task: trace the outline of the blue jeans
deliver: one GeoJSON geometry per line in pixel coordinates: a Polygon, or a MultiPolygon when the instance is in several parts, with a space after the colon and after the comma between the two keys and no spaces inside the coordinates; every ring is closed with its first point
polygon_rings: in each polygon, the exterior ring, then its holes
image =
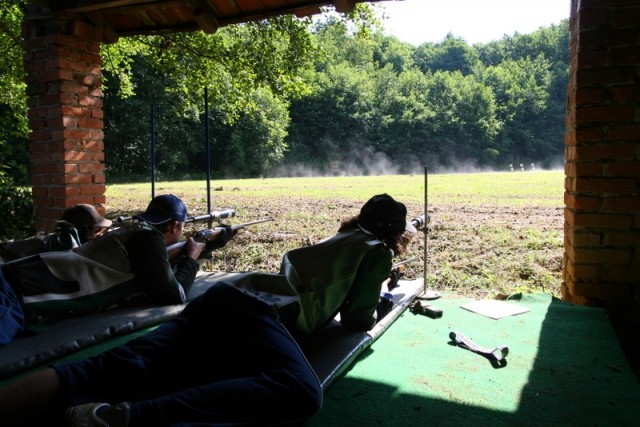
{"type": "Polygon", "coordinates": [[[23,330],[25,326],[25,319],[24,312],[20,297],[13,288],[7,281],[4,276],[0,267],[0,347],[9,344],[17,334],[23,330]]]}
{"type": "Polygon", "coordinates": [[[143,426],[268,425],[302,422],[318,411],[322,402],[322,390],[318,379],[296,342],[267,305],[242,293],[232,286],[222,282],[214,285],[204,294],[190,302],[181,315],[142,337],[86,360],[55,366],[66,392],[66,406],[90,402],[131,402],[130,427],[143,426]]]}

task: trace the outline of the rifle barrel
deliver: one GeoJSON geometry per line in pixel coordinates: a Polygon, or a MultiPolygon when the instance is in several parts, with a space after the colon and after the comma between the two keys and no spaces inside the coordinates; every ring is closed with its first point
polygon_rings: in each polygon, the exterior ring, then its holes
{"type": "Polygon", "coordinates": [[[417,256],[415,256],[410,258],[393,264],[391,268],[395,269],[401,266],[417,260],[417,256]]]}
{"type": "MultiPolygon", "coordinates": [[[[169,258],[175,256],[183,250],[186,244],[186,241],[181,241],[171,245],[167,247],[167,251],[169,254],[169,258]]],[[[203,230],[197,233],[202,235],[205,240],[213,240],[213,237],[219,235],[221,228],[215,227],[212,229],[203,230]],[[216,228],[218,229],[216,233],[216,228]]],[[[273,217],[239,224],[231,225],[231,230],[237,230],[243,228],[247,226],[270,221],[274,221],[273,217]]]]}
{"type": "Polygon", "coordinates": [[[262,219],[244,223],[233,225],[231,226],[232,230],[243,228],[247,226],[266,222],[273,221],[275,220],[272,218],[264,218],[266,219],[262,219]]]}

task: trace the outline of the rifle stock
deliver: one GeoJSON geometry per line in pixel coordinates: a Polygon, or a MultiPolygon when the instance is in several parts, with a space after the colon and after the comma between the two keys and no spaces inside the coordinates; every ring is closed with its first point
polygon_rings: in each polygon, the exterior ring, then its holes
{"type": "Polygon", "coordinates": [[[389,291],[393,289],[398,286],[398,282],[404,275],[404,265],[412,262],[417,260],[419,258],[416,256],[392,264],[392,268],[389,277],[385,282],[389,291]]]}
{"type": "MultiPolygon", "coordinates": [[[[223,227],[215,227],[215,228],[198,231],[194,236],[194,240],[205,243],[208,241],[216,240],[222,231],[223,227]]],[[[186,240],[167,246],[167,251],[169,259],[173,259],[180,255],[184,251],[186,244],[186,240]]],[[[235,231],[251,225],[272,221],[274,221],[273,217],[249,222],[239,224],[231,225],[231,230],[235,231]]]]}

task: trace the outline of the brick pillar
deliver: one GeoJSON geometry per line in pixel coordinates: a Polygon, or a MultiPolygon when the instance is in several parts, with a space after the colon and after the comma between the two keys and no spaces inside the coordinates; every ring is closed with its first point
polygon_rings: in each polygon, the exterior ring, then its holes
{"type": "Polygon", "coordinates": [[[51,231],[54,221],[60,217],[64,209],[77,203],[86,203],[97,205],[105,203],[105,169],[103,147],[103,120],[99,42],[95,39],[93,27],[83,22],[72,20],[25,20],[23,32],[26,43],[25,63],[27,76],[30,133],[29,144],[33,193],[35,199],[37,231],[51,231]]]}
{"type": "Polygon", "coordinates": [[[571,22],[571,51],[567,111],[567,132],[565,138],[565,249],[562,293],[564,299],[581,304],[603,306],[609,308],[629,308],[637,312],[640,305],[640,113],[639,105],[640,99],[640,1],[609,2],[600,0],[572,0],[571,22]]]}

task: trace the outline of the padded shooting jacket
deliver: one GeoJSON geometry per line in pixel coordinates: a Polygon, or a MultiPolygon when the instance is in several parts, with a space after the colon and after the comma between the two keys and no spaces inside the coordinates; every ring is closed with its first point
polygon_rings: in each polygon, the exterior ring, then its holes
{"type": "Polygon", "coordinates": [[[284,254],[279,274],[261,273],[247,273],[226,280],[241,290],[273,306],[274,310],[279,313],[285,311],[291,305],[297,303],[299,307],[292,319],[287,319],[283,322],[295,336],[307,335],[322,327],[340,313],[341,324],[349,329],[361,331],[370,329],[376,323],[375,312],[379,300],[382,283],[389,276],[392,266],[393,252],[366,230],[359,229],[340,233],[317,244],[295,249],[284,254]]]}
{"type": "Polygon", "coordinates": [[[200,265],[189,257],[182,257],[174,266],[170,265],[162,232],[143,222],[134,222],[108,233],[94,241],[68,251],[43,253],[10,262],[2,266],[2,274],[22,298],[26,313],[31,317],[40,317],[50,320],[99,312],[144,295],[156,304],[164,305],[184,303],[200,265]]]}

